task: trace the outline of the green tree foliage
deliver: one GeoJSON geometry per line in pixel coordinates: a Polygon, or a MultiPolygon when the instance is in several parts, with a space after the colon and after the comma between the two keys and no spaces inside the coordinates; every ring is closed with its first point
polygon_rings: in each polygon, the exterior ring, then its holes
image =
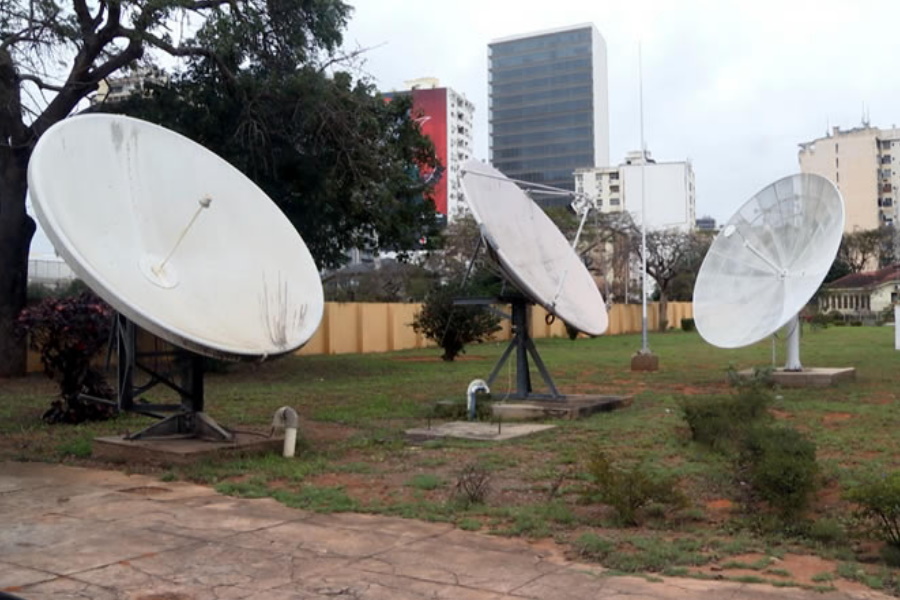
{"type": "MultiPolygon", "coordinates": [[[[666,327],[667,303],[680,288],[677,298],[692,298],[693,282],[711,242],[708,236],[676,229],[646,231],[646,262],[647,274],[656,284],[660,327],[666,327]]],[[[643,254],[643,246],[640,230],[633,226],[630,237],[632,250],[640,258],[643,254]]]]}
{"type": "Polygon", "coordinates": [[[818,485],[819,468],[816,459],[816,446],[809,438],[797,430],[785,427],[759,426],[751,429],[745,441],[740,463],[754,495],[764,501],[786,521],[799,516],[808,505],[812,495],[818,485]]]}
{"type": "MultiPolygon", "coordinates": [[[[151,62],[155,53],[166,53],[179,59],[196,59],[209,77],[218,74],[234,88],[240,89],[239,68],[281,73],[313,66],[323,71],[333,59],[352,8],[339,0],[282,0],[274,3],[255,0],[155,0],[147,3],[130,0],[10,0],[0,4],[0,208],[0,377],[25,373],[25,347],[15,335],[16,320],[26,301],[27,255],[36,224],[26,213],[27,165],[35,144],[47,129],[70,114],[105,79],[141,60],[151,62]],[[178,22],[197,25],[196,34],[177,37],[178,22]]],[[[261,130],[251,118],[241,130],[247,140],[259,139],[261,130]]],[[[201,115],[213,131],[220,112],[201,115]]],[[[351,86],[335,83],[344,92],[351,86]]]]}
{"type": "Polygon", "coordinates": [[[406,251],[417,247],[421,237],[433,242],[439,238],[431,192],[435,181],[419,174],[441,170],[432,145],[416,124],[409,97],[400,96],[388,103],[369,82],[356,81],[346,72],[327,74],[317,67],[286,68],[277,60],[261,65],[237,66],[226,76],[204,57],[192,62],[189,69],[172,77],[168,85],[154,87],[150,95],[132,98],[102,108],[150,120],[184,134],[217,153],[254,180],[273,199],[296,226],[320,267],[334,268],[345,262],[347,248],[406,251]]]}
{"type": "Polygon", "coordinates": [[[845,495],[847,499],[859,505],[859,515],[869,520],[877,533],[891,545],[900,548],[900,472],[892,472],[877,479],[873,479],[848,490],[845,495]]]}
{"type": "Polygon", "coordinates": [[[498,324],[499,319],[486,306],[464,306],[454,305],[454,299],[467,295],[459,285],[443,285],[437,284],[429,293],[424,302],[421,310],[416,316],[412,324],[415,331],[436,342],[444,351],[441,359],[452,362],[458,354],[463,353],[466,345],[485,341],[500,328],[498,324]]]}

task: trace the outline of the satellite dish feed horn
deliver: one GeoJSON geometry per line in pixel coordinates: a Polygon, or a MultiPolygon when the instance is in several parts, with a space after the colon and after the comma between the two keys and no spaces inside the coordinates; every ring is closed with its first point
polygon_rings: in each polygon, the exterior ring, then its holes
{"type": "Polygon", "coordinates": [[[749,200],[733,215],[713,242],[699,270],[694,290],[694,316],[697,330],[707,342],[722,348],[735,348],[749,345],[774,334],[783,327],[788,326],[786,371],[801,371],[799,338],[800,330],[798,314],[819,288],[836,256],[842,238],[844,223],[844,206],[839,191],[825,178],[811,174],[797,174],[779,180],[764,188],[749,200]]]}
{"type": "Polygon", "coordinates": [[[119,115],[93,114],[68,118],[52,126],[37,142],[28,167],[29,190],[37,218],[54,246],[75,274],[119,313],[116,329],[119,408],[162,418],[147,434],[213,432],[214,436],[227,439],[229,434],[203,414],[203,356],[219,359],[254,361],[291,354],[314,335],[324,312],[324,299],[319,273],[309,251],[292,224],[258,186],[220,157],[181,135],[147,122],[119,115]],[[135,325],[174,345],[173,360],[181,369],[178,382],[155,371],[135,347],[135,325]],[[160,382],[179,393],[181,404],[157,405],[135,402],[136,396],[160,382]],[[132,380],[139,371],[148,375],[152,383],[137,388],[132,380]]]}

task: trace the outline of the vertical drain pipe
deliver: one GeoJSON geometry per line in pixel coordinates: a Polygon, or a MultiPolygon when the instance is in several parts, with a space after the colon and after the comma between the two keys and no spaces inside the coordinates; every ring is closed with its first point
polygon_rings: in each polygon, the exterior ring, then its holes
{"type": "Polygon", "coordinates": [[[476,394],[479,390],[485,393],[490,393],[489,387],[485,381],[481,379],[475,379],[469,383],[467,394],[467,406],[468,420],[473,421],[476,419],[476,394]]]}
{"type": "Polygon", "coordinates": [[[297,431],[299,424],[299,418],[297,412],[291,407],[286,406],[278,409],[274,415],[272,425],[273,429],[285,429],[285,435],[283,449],[283,457],[290,458],[294,456],[296,449],[297,431]]]}

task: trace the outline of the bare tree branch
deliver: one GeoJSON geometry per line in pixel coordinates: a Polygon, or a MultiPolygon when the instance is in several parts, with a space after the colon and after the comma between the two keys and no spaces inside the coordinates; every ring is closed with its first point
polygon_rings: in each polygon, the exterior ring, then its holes
{"type": "Polygon", "coordinates": [[[65,85],[55,85],[47,83],[35,75],[29,74],[20,74],[18,78],[22,81],[28,81],[34,83],[39,89],[57,92],[63,92],[65,85]]]}

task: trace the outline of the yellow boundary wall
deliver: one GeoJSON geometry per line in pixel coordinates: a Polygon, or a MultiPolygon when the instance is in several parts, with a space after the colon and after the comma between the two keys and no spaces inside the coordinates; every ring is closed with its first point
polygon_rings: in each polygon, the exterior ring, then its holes
{"type": "MultiPolygon", "coordinates": [[[[399,304],[375,303],[343,303],[327,302],[321,326],[315,335],[297,354],[305,355],[382,352],[430,347],[436,345],[414,331],[411,324],[421,307],[419,303],[399,304]]],[[[642,310],[640,305],[614,305],[610,308],[608,336],[641,331],[642,310]]],[[[562,337],[567,336],[564,324],[558,319],[547,324],[547,312],[541,306],[534,306],[531,312],[531,333],[533,338],[562,337]]],[[[669,328],[680,328],[681,319],[693,317],[691,302],[668,302],[667,317],[669,328]]],[[[651,302],[648,306],[648,323],[651,330],[658,330],[658,306],[651,302]]],[[[498,340],[511,339],[509,320],[502,320],[502,330],[493,337],[498,340]]],[[[500,307],[507,313],[508,308],[500,307]]]]}
{"type": "MultiPolygon", "coordinates": [[[[414,331],[411,324],[422,305],[415,303],[348,303],[326,302],[322,322],[316,334],[297,354],[306,355],[384,352],[431,347],[436,345],[414,331]]],[[[608,335],[635,333],[641,331],[641,305],[613,305],[610,309],[608,335]]],[[[534,306],[531,312],[531,333],[533,338],[566,337],[565,325],[558,319],[547,322],[547,312],[541,306],[534,306]]],[[[692,318],[692,304],[688,302],[669,302],[667,310],[669,328],[680,328],[681,318],[692,318]]],[[[658,309],[656,303],[649,303],[648,308],[648,322],[651,331],[658,329],[658,309]]],[[[37,372],[42,370],[38,355],[29,350],[28,361],[28,372],[37,372]]],[[[509,321],[504,319],[501,323],[501,330],[493,337],[497,340],[508,340],[511,336],[509,321]]],[[[508,307],[500,307],[505,312],[509,311],[508,307]]]]}

